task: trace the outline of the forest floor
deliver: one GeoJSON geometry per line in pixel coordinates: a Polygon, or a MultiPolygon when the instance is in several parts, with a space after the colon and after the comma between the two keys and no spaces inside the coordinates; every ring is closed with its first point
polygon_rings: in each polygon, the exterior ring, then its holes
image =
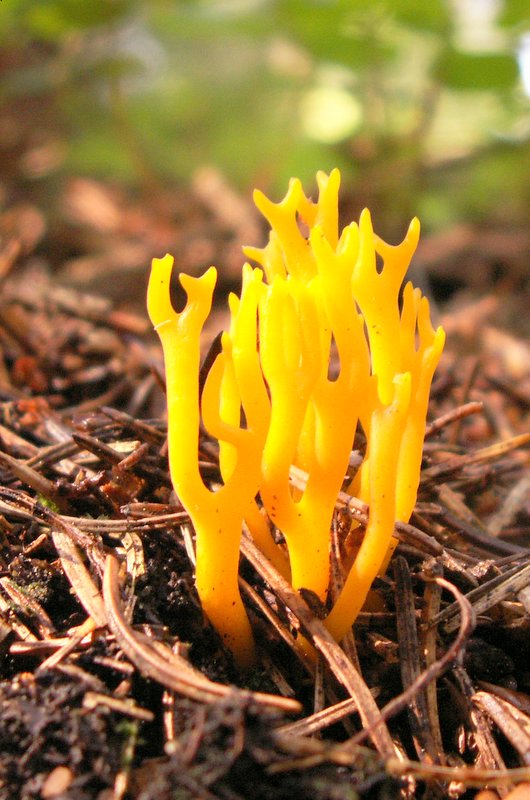
{"type": "MultiPolygon", "coordinates": [[[[530,797],[530,478],[528,467],[530,392],[527,264],[528,235],[522,231],[454,229],[422,242],[417,259],[420,280],[433,296],[436,318],[447,329],[448,343],[433,385],[418,504],[410,524],[395,527],[399,544],[388,571],[373,587],[377,610],[364,610],[342,648],[325,641],[318,664],[305,661],[294,642],[298,629],[318,640],[324,629],[318,616],[275,575],[247,540],[242,543],[242,590],[259,646],[259,665],[249,674],[241,674],[204,618],[195,593],[189,520],[172,492],[167,465],[161,354],[143,308],[150,258],[171,250],[181,270],[196,273],[213,263],[222,267],[220,297],[238,286],[242,243],[259,243],[265,234],[249,203],[234,193],[219,174],[205,169],[188,189],[168,190],[149,204],[116,187],[76,177],[64,183],[50,205],[20,195],[5,205],[0,222],[0,799],[55,798],[59,800],[280,799],[348,800],[352,798],[434,797],[530,797]]],[[[205,473],[214,480],[218,467],[209,442],[202,440],[205,473]]],[[[205,347],[225,322],[220,301],[206,331],[205,347]]]]}

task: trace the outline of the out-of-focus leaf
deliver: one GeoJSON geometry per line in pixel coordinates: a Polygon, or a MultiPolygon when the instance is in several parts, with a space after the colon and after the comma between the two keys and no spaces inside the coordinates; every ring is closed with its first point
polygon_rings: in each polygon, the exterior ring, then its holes
{"type": "Polygon", "coordinates": [[[67,32],[70,27],[57,5],[53,3],[35,5],[24,14],[23,19],[24,24],[30,34],[43,40],[53,41],[59,38],[67,32]]]}
{"type": "Polygon", "coordinates": [[[98,25],[108,24],[124,17],[133,6],[135,4],[130,0],[108,0],[105,2],[79,2],[79,0],[55,0],[59,5],[64,17],[70,24],[82,27],[88,27],[98,25]]]}
{"type": "Polygon", "coordinates": [[[518,76],[518,67],[515,59],[512,55],[498,54],[484,54],[466,53],[451,49],[447,49],[440,58],[437,65],[436,73],[439,80],[449,88],[460,90],[476,89],[481,90],[504,90],[512,88],[516,83],[518,76]]]}
{"type": "Polygon", "coordinates": [[[76,131],[76,137],[70,141],[66,164],[66,169],[71,172],[97,176],[107,180],[112,179],[118,179],[126,181],[134,181],[138,177],[135,173],[130,154],[126,150],[114,131],[107,125],[91,127],[89,131],[81,130],[76,131]]]}
{"type": "Polygon", "coordinates": [[[157,36],[174,41],[190,41],[199,39],[205,41],[225,36],[230,37],[236,35],[252,36],[257,40],[274,33],[274,19],[267,7],[247,8],[243,7],[231,12],[217,3],[203,4],[195,2],[180,2],[170,6],[158,4],[149,10],[149,25],[157,36]]]}
{"type": "Polygon", "coordinates": [[[274,38],[281,37],[302,46],[307,53],[316,59],[351,66],[362,65],[374,60],[380,60],[393,52],[388,43],[379,38],[377,21],[381,13],[376,12],[376,19],[367,20],[366,5],[358,0],[328,0],[324,3],[317,0],[284,0],[280,2],[270,1],[255,8],[241,8],[231,10],[217,3],[191,3],[176,6],[170,10],[157,8],[150,15],[150,24],[155,33],[173,46],[177,40],[206,48],[224,39],[228,42],[236,37],[245,39],[258,49],[274,38]]]}
{"type": "Polygon", "coordinates": [[[355,68],[382,62],[392,57],[395,51],[394,47],[381,33],[385,20],[389,15],[389,10],[385,3],[375,3],[369,6],[359,0],[330,0],[324,3],[317,0],[284,0],[280,3],[273,3],[271,12],[275,21],[276,28],[303,46],[314,58],[355,68]]]}
{"type": "Polygon", "coordinates": [[[451,25],[451,20],[448,3],[443,0],[401,0],[385,0],[384,4],[398,21],[406,27],[414,30],[445,34],[449,32],[451,25]]]}
{"type": "Polygon", "coordinates": [[[103,2],[84,2],[84,0],[40,0],[40,2],[31,4],[22,10],[24,22],[31,33],[48,40],[53,40],[69,32],[108,24],[120,19],[128,12],[132,5],[131,0],[107,0],[103,2]]]}
{"type": "Polygon", "coordinates": [[[88,65],[89,74],[90,80],[97,80],[103,78],[129,78],[141,75],[144,70],[144,65],[140,58],[126,55],[120,55],[118,56],[111,56],[98,60],[97,63],[88,65]]]}
{"type": "Polygon", "coordinates": [[[530,24],[530,7],[527,0],[504,0],[499,17],[500,24],[511,26],[521,26],[530,24]]]}
{"type": "Polygon", "coordinates": [[[6,34],[10,32],[11,28],[17,29],[20,19],[22,0],[13,0],[13,2],[0,2],[0,29],[6,38],[6,34]]]}

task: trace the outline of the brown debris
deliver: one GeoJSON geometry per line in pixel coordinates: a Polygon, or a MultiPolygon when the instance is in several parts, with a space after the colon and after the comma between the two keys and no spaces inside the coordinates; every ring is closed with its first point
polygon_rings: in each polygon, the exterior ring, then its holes
{"type": "MultiPolygon", "coordinates": [[[[374,583],[371,602],[340,646],[329,637],[311,597],[294,592],[243,534],[241,586],[259,646],[259,667],[250,675],[241,675],[202,614],[193,586],[193,530],[170,485],[165,447],[164,399],[157,377],[161,365],[141,306],[149,257],[174,249],[184,269],[199,270],[211,262],[228,265],[222,281],[231,286],[238,271],[236,242],[260,235],[251,211],[218,174],[203,171],[195,181],[192,195],[177,191],[158,198],[152,209],[129,199],[124,191],[80,178],[71,181],[61,199],[65,213],[51,233],[43,214],[21,203],[0,221],[0,478],[0,742],[0,788],[25,796],[151,800],[174,797],[245,799],[251,786],[256,799],[310,797],[320,800],[413,796],[522,800],[530,785],[530,506],[528,502],[529,376],[525,370],[526,344],[505,322],[501,299],[487,292],[447,319],[449,344],[434,385],[418,505],[409,524],[396,524],[397,552],[387,573],[374,583]],[[57,236],[56,263],[46,264],[35,252],[50,235],[57,236]],[[104,288],[113,284],[105,299],[85,293],[86,287],[104,288]],[[122,287],[135,275],[138,279],[125,299],[122,287]]],[[[362,534],[370,509],[343,493],[338,497],[333,562],[340,566],[341,541],[353,518],[362,534]]],[[[201,466],[205,480],[219,480],[215,449],[202,431],[201,466]]],[[[473,231],[463,230],[453,241],[454,253],[473,245],[473,231]]],[[[305,475],[293,468],[292,484],[303,486],[305,475]]],[[[433,244],[430,257],[437,266],[440,255],[433,244]]]]}

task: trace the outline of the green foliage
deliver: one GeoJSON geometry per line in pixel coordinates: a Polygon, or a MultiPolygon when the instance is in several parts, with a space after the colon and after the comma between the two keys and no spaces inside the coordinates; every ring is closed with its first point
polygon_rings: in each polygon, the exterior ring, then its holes
{"type": "Polygon", "coordinates": [[[113,0],[109,2],[91,3],[79,2],[79,0],[42,0],[38,3],[21,3],[21,9],[24,23],[27,27],[28,31],[37,37],[53,40],[66,34],[112,23],[120,20],[131,4],[126,0],[113,0]]]}
{"type": "Polygon", "coordinates": [[[518,76],[518,69],[516,61],[512,55],[482,53],[478,54],[461,52],[451,48],[447,48],[437,66],[437,76],[441,83],[450,89],[465,89],[489,91],[498,90],[509,90],[515,86],[518,76]]]}
{"type": "Polygon", "coordinates": [[[524,0],[503,0],[499,17],[499,22],[504,25],[510,26],[514,26],[518,28],[527,30],[530,23],[530,11],[528,3],[524,0]]]}
{"type": "Polygon", "coordinates": [[[39,4],[28,0],[11,0],[0,4],[0,20],[4,32],[14,31],[18,34],[35,40],[52,42],[68,34],[88,31],[93,28],[120,22],[133,6],[131,0],[110,0],[106,2],[86,3],[79,0],[40,0],[39,4]]]}
{"type": "MultiPolygon", "coordinates": [[[[0,97],[7,105],[20,97],[52,96],[59,129],[68,131],[66,168],[140,183],[149,172],[160,180],[186,179],[203,163],[218,164],[232,181],[247,189],[256,181],[267,189],[283,186],[291,173],[310,179],[316,169],[339,165],[358,196],[403,220],[410,212],[425,212],[428,225],[445,219],[452,197],[434,199],[428,176],[445,162],[464,158],[467,172],[478,166],[471,184],[477,194],[477,207],[484,207],[482,158],[499,137],[510,145],[517,161],[521,131],[527,131],[528,100],[521,91],[516,49],[523,33],[530,28],[527,2],[504,0],[485,40],[468,41],[474,22],[465,23],[448,0],[264,0],[151,0],[108,0],[100,4],[73,0],[8,0],[0,3],[0,26],[6,32],[0,97]],[[346,109],[346,122],[335,124],[341,101],[346,109]],[[18,46],[21,57],[11,57],[18,46]]],[[[525,192],[518,186],[509,204],[524,214],[525,192]]],[[[488,201],[494,213],[495,192],[488,201]]]]}

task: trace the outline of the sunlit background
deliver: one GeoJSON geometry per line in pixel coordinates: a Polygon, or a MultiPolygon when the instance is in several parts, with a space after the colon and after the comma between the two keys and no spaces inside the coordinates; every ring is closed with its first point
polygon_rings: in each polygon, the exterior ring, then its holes
{"type": "Polygon", "coordinates": [[[77,0],[1,0],[0,27],[4,34],[0,52],[0,157],[10,193],[9,175],[41,192],[52,192],[63,175],[74,174],[119,182],[148,193],[176,182],[185,184],[204,165],[218,168],[230,184],[247,193],[255,184],[274,194],[283,193],[287,179],[295,174],[312,186],[315,170],[340,166],[354,206],[370,205],[384,220],[382,232],[400,230],[412,214],[419,214],[426,230],[437,230],[462,220],[499,225],[521,223],[528,217],[530,145],[530,19],[526,0],[251,0],[106,0],[100,3],[77,0]]]}

